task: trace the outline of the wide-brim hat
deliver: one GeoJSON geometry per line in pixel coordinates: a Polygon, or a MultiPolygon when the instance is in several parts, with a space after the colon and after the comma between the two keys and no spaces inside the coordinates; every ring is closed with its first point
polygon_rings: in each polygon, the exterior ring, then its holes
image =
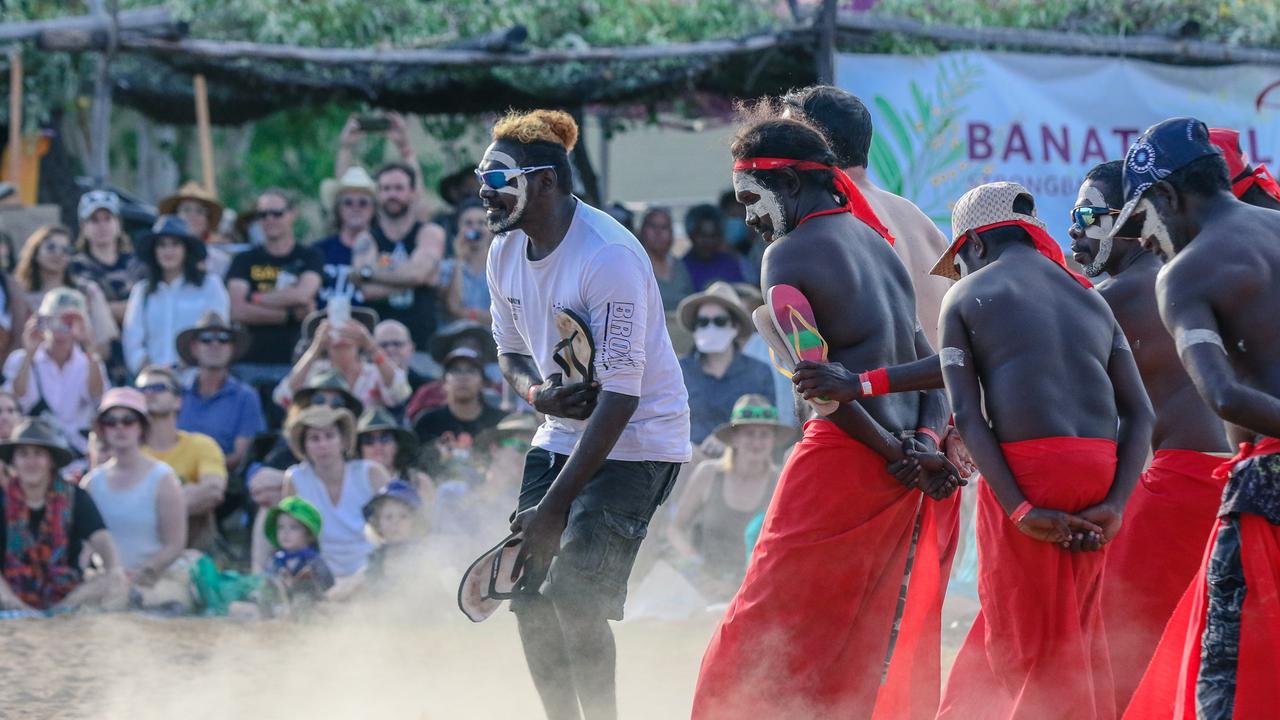
{"type": "Polygon", "coordinates": [[[225,206],[211,193],[198,183],[194,181],[188,181],[179,188],[175,193],[160,200],[157,206],[159,213],[163,215],[171,215],[176,214],[179,204],[184,200],[193,200],[203,205],[209,210],[209,227],[212,232],[218,228],[225,206]]]}
{"type": "Polygon", "coordinates": [[[776,407],[763,396],[755,395],[744,395],[736,401],[730,415],[730,420],[714,430],[713,435],[728,446],[736,429],[743,427],[768,427],[774,430],[776,443],[793,441],[799,433],[797,429],[779,421],[776,407]]]}
{"type": "Polygon", "coordinates": [[[438,363],[443,364],[444,359],[460,340],[466,338],[473,339],[481,347],[481,356],[486,363],[496,361],[497,355],[496,346],[490,328],[470,320],[459,320],[447,324],[438,330],[436,334],[430,339],[428,350],[433,359],[438,363]]]}
{"type": "Polygon", "coordinates": [[[679,323],[690,332],[694,332],[698,309],[708,303],[718,304],[725,308],[737,323],[737,336],[740,341],[748,339],[754,330],[750,316],[742,305],[737,293],[729,283],[721,281],[715,281],[704,291],[685,297],[679,304],[676,312],[679,323]]]}
{"type": "Polygon", "coordinates": [[[286,496],[275,506],[268,510],[264,522],[264,534],[273,546],[279,549],[279,544],[277,539],[278,519],[280,514],[288,514],[310,531],[315,540],[315,548],[319,548],[319,538],[323,525],[322,515],[316,507],[304,499],[298,496],[286,496]]]}
{"type": "Polygon", "coordinates": [[[349,454],[353,450],[355,442],[355,419],[351,412],[345,408],[336,408],[325,405],[318,405],[304,408],[290,418],[285,430],[287,442],[295,457],[305,460],[303,437],[307,428],[321,428],[331,426],[337,427],[343,439],[345,453],[349,454]]]}
{"type": "Polygon", "coordinates": [[[12,464],[14,451],[20,446],[30,446],[43,447],[49,451],[55,468],[62,468],[71,462],[74,456],[64,438],[55,428],[42,418],[27,418],[17,424],[8,440],[0,441],[0,460],[8,464],[12,464]]]}
{"type": "MultiPolygon", "coordinates": [[[[302,325],[303,331],[301,336],[304,342],[310,342],[320,322],[328,318],[327,308],[310,312],[304,319],[302,325]]],[[[370,308],[359,306],[350,307],[351,319],[364,325],[372,334],[379,320],[378,313],[370,308]]]]}
{"type": "Polygon", "coordinates": [[[309,405],[310,397],[320,390],[327,390],[337,392],[343,397],[346,408],[354,418],[363,412],[363,402],[351,392],[350,387],[344,378],[335,370],[331,368],[325,368],[310,375],[305,382],[304,386],[293,394],[293,405],[305,406],[309,405]]]}
{"type": "Polygon", "coordinates": [[[203,241],[192,233],[188,224],[177,215],[161,215],[154,223],[152,229],[141,237],[138,242],[137,251],[139,258],[146,262],[154,262],[155,243],[162,237],[173,237],[183,241],[187,255],[194,257],[198,261],[207,258],[207,250],[203,241]]]}
{"type": "Polygon", "coordinates": [[[512,534],[476,559],[467,569],[459,585],[458,596],[459,609],[473,622],[480,622],[491,616],[500,607],[502,602],[515,594],[521,578],[511,580],[511,570],[518,554],[522,540],[519,534],[512,534]]]}
{"type": "Polygon", "coordinates": [[[328,178],[322,181],[320,188],[320,195],[322,208],[327,211],[331,211],[338,196],[344,192],[361,192],[376,198],[377,183],[362,166],[352,166],[346,170],[340,178],[328,178]]]}
{"type": "Polygon", "coordinates": [[[185,365],[194,367],[198,364],[191,351],[191,346],[200,332],[207,330],[225,331],[232,334],[232,342],[233,348],[230,362],[235,363],[250,349],[251,336],[237,324],[229,324],[215,311],[211,310],[205,312],[195,326],[184,330],[177,335],[176,342],[177,353],[185,365]]]}
{"type": "Polygon", "coordinates": [[[411,485],[399,478],[391,481],[363,506],[362,513],[366,521],[371,521],[379,505],[386,500],[397,500],[406,504],[415,512],[421,510],[423,503],[420,493],[411,485]]]}
{"type": "Polygon", "coordinates": [[[541,425],[533,413],[525,412],[515,412],[504,417],[495,427],[484,430],[476,438],[475,444],[480,447],[488,447],[496,444],[507,438],[516,437],[531,439],[536,433],[541,425]]]}
{"type": "Polygon", "coordinates": [[[357,439],[367,433],[390,430],[396,435],[397,443],[402,452],[412,452],[418,446],[418,440],[415,434],[395,421],[394,417],[385,409],[380,407],[374,407],[367,410],[360,416],[356,428],[357,439]]]}

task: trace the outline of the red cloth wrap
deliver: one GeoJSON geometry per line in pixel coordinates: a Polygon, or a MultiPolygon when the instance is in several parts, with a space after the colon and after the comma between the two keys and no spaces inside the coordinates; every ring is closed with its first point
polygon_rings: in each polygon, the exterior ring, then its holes
{"type": "Polygon", "coordinates": [[[944,590],[942,542],[953,542],[956,528],[954,512],[901,485],[887,471],[884,459],[823,419],[807,422],[805,432],[781,475],[744,581],[711,640],[702,663],[692,710],[694,720],[753,717],[933,718],[937,708],[940,671],[940,609],[944,590]],[[917,511],[922,507],[921,526],[906,604],[886,681],[881,682],[917,511]]]}
{"type": "Polygon", "coordinates": [[[1232,182],[1232,190],[1237,198],[1241,197],[1255,184],[1276,201],[1280,201],[1280,186],[1264,165],[1259,165],[1243,177],[1232,182]]]}
{"type": "Polygon", "coordinates": [[[845,205],[838,209],[813,213],[797,222],[797,227],[810,218],[821,215],[848,212],[872,228],[892,246],[896,241],[888,229],[880,220],[853,181],[841,168],[816,162],[781,158],[761,158],[746,158],[735,162],[733,168],[735,172],[750,170],[768,171],[788,167],[798,171],[813,170],[831,171],[834,176],[835,187],[846,199],[845,205]]]}
{"type": "MultiPolygon", "coordinates": [[[[972,229],[976,233],[981,233],[996,228],[1014,225],[1021,227],[1031,236],[1035,248],[1039,253],[1059,266],[1076,280],[1080,284],[1087,289],[1092,289],[1092,283],[1084,276],[1072,270],[1067,264],[1061,248],[1057,242],[1042,228],[1022,220],[1008,220],[972,229]]],[[[967,231],[954,240],[951,249],[953,253],[958,251],[968,239],[967,231]]]]}
{"type": "MultiPolygon", "coordinates": [[[[957,657],[944,691],[939,719],[1109,720],[1115,717],[1113,689],[1101,613],[1101,589],[1105,552],[1075,553],[1024,535],[1008,518],[985,481],[978,491],[976,526],[979,555],[978,591],[982,607],[957,657]]],[[[1036,507],[1075,512],[1103,501],[1113,482],[1116,464],[1116,443],[1103,439],[1056,437],[1001,444],[1002,451],[1020,489],[1036,507]]]]}
{"type": "MultiPolygon", "coordinates": [[[[1242,608],[1234,718],[1275,718],[1276,708],[1280,706],[1280,684],[1277,680],[1277,670],[1280,666],[1280,528],[1261,517],[1244,513],[1238,516],[1242,563],[1246,585],[1245,600],[1242,608]]],[[[1196,720],[1195,685],[1199,670],[1201,640],[1204,629],[1207,607],[1206,568],[1221,519],[1211,529],[1202,556],[1200,570],[1183,595],[1166,627],[1149,665],[1124,716],[1125,720],[1196,720]]],[[[1280,440],[1267,438],[1227,463],[1228,470],[1243,459],[1280,452],[1280,440]]]]}
{"type": "Polygon", "coordinates": [[[1140,479],[1126,507],[1124,522],[1118,535],[1109,546],[1104,574],[1103,611],[1116,689],[1116,709],[1126,708],[1170,616],[1200,566],[1206,541],[1215,522],[1225,479],[1212,476],[1224,458],[1191,450],[1159,450],[1140,479]]]}

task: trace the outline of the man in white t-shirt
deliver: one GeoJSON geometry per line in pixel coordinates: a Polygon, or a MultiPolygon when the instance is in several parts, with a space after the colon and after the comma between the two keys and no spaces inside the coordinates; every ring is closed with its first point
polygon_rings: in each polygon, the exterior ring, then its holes
{"type": "Polygon", "coordinates": [[[577,124],[564,112],[539,110],[499,120],[478,171],[487,224],[496,235],[487,261],[494,333],[505,378],[546,417],[527,456],[514,529],[524,534],[516,569],[522,569],[521,594],[512,601],[531,674],[550,718],[604,717],[616,717],[614,640],[607,619],[621,620],[628,578],[651,516],[669,494],[681,464],[691,459],[688,401],[681,371],[668,337],[659,291],[647,255],[636,239],[610,216],[574,198],[568,154],[577,140],[577,124]],[[559,340],[554,314],[568,309],[587,324],[595,346],[593,381],[565,385],[552,355],[559,340]]]}

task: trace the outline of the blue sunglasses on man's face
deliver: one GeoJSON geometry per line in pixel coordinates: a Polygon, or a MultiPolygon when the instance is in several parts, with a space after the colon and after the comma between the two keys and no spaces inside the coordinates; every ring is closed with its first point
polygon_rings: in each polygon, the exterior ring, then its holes
{"type": "Polygon", "coordinates": [[[508,187],[514,179],[522,175],[541,170],[554,169],[553,165],[538,166],[506,169],[498,169],[487,171],[482,171],[478,168],[473,171],[484,185],[496,190],[508,187]]]}

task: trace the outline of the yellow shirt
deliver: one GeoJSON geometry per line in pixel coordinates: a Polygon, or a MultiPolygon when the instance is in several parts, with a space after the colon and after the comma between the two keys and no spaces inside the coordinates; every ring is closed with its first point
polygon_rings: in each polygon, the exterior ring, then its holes
{"type": "Polygon", "coordinates": [[[213,439],[201,433],[190,433],[179,430],[177,443],[167,451],[159,452],[149,447],[144,447],[144,452],[154,459],[161,461],[171,466],[182,484],[196,484],[202,475],[215,475],[225,480],[227,476],[224,453],[213,439]]]}

